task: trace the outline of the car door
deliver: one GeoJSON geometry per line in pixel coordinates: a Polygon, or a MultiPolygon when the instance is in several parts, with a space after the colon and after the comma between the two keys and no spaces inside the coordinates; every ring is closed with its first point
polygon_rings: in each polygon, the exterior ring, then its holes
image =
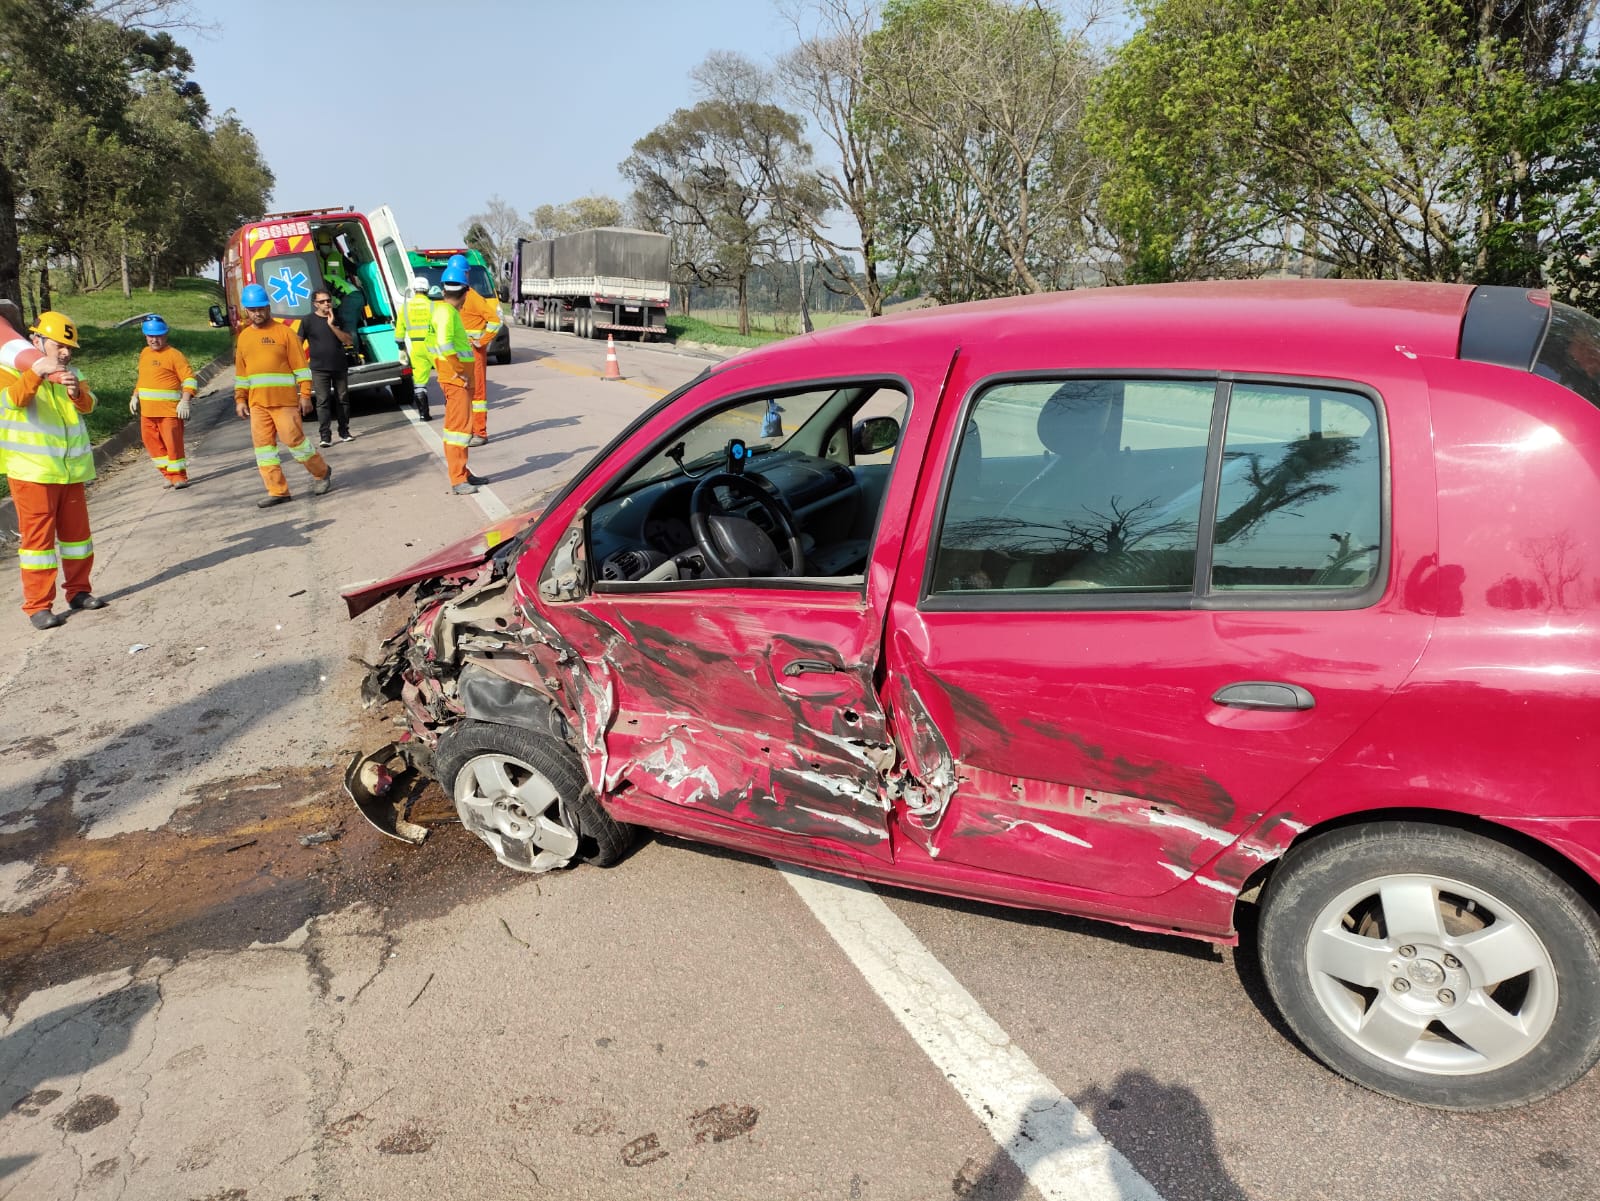
{"type": "MultiPolygon", "coordinates": [[[[1392,586],[1401,548],[1433,545],[1431,479],[1409,476],[1389,491],[1385,432],[1426,440],[1425,405],[1386,406],[1378,389],[1339,381],[1065,374],[971,382],[969,401],[935,438],[945,448],[942,484],[921,496],[890,612],[885,695],[909,774],[896,825],[945,870],[1027,878],[1056,890],[1150,898],[1191,880],[1227,892],[1239,883],[1206,877],[1203,868],[1265,814],[1390,696],[1421,654],[1432,623],[1392,586]]],[[[1402,373],[1384,387],[1415,403],[1421,382],[1402,373]]]]}
{"type": "Polygon", "coordinates": [[[893,859],[883,781],[893,765],[893,751],[876,691],[886,607],[914,481],[869,463],[851,487],[805,500],[801,519],[807,530],[832,528],[846,550],[862,527],[862,564],[839,559],[826,569],[839,574],[801,578],[610,580],[656,557],[629,540],[639,530],[643,544],[673,543],[690,469],[653,476],[664,455],[720,442],[730,432],[749,438],[753,471],[769,450],[804,448],[804,456],[784,468],[786,484],[849,468],[849,426],[819,414],[832,394],[859,389],[867,402],[898,390],[908,411],[895,456],[915,462],[926,437],[925,397],[938,390],[945,362],[902,360],[894,377],[884,378],[882,356],[863,356],[872,373],[815,382],[753,381],[748,370],[714,377],[686,398],[662,433],[620,452],[623,462],[597,473],[612,480],[579,500],[560,550],[549,560],[538,584],[540,616],[547,619],[580,714],[590,782],[618,818],[715,842],[835,867],[853,862],[882,865],[893,859]],[[879,512],[865,524],[855,505],[870,495],[879,512]],[[593,581],[556,595],[577,573],[593,581]]]}

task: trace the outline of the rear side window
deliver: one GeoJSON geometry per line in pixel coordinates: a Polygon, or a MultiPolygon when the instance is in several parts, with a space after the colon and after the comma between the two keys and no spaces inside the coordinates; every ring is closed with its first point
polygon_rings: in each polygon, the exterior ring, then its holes
{"type": "Polygon", "coordinates": [[[1231,388],[1211,566],[1211,585],[1214,590],[1364,589],[1376,579],[1381,547],[1381,477],[1377,415],[1372,400],[1358,394],[1331,390],[1240,384],[1231,388]]]}
{"type": "Polygon", "coordinates": [[[275,256],[258,260],[255,269],[256,281],[267,290],[272,316],[292,320],[307,317],[312,313],[311,295],[325,285],[314,253],[303,252],[275,256]]]}
{"type": "Polygon", "coordinates": [[[1591,404],[1600,407],[1600,321],[1579,310],[1563,304],[1553,302],[1550,323],[1533,369],[1535,373],[1556,382],[1581,396],[1591,404]]]}

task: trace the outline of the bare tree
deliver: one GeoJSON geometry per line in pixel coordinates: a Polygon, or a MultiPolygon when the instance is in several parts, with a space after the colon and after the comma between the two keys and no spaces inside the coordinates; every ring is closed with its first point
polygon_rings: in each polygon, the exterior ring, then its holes
{"type": "Polygon", "coordinates": [[[510,259],[517,238],[525,236],[530,232],[528,224],[521,214],[496,194],[490,198],[484,211],[472,214],[462,222],[463,237],[474,226],[480,227],[494,251],[494,260],[497,264],[510,259]]]}

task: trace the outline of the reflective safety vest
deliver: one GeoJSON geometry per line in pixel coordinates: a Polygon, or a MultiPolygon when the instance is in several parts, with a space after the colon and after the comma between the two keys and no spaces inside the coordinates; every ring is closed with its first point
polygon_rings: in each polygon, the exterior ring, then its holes
{"type": "Polygon", "coordinates": [[[417,387],[425,385],[430,377],[433,365],[429,347],[431,340],[432,312],[433,303],[424,293],[413,293],[401,307],[395,328],[397,343],[407,352],[417,387]]]}
{"type": "Polygon", "coordinates": [[[197,388],[197,381],[185,357],[170,344],[158,352],[147,345],[140,353],[136,389],[140,404],[140,415],[147,417],[175,417],[178,403],[186,396],[193,396],[197,388]]]}
{"type": "Polygon", "coordinates": [[[96,478],[90,439],[82,414],[93,410],[96,399],[80,377],[78,403],[74,403],[63,384],[42,380],[30,370],[21,373],[0,369],[0,456],[6,474],[14,479],[46,484],[82,483],[96,478]]]}
{"type": "Polygon", "coordinates": [[[458,311],[444,300],[433,302],[430,344],[428,349],[442,381],[465,386],[468,382],[473,355],[473,349],[458,311]]]}

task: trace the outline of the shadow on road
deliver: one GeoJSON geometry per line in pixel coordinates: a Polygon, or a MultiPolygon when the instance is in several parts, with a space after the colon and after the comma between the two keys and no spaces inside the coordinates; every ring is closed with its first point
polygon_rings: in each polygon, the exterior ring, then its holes
{"type": "Polygon", "coordinates": [[[223,544],[205,554],[169,566],[156,575],[143,581],[101,594],[104,600],[113,601],[130,596],[187,574],[205,570],[261,551],[310,546],[312,542],[309,536],[331,524],[331,519],[315,520],[287,519],[240,533],[226,535],[223,544]]]}
{"type": "Polygon", "coordinates": [[[1164,1084],[1145,1071],[1137,1070],[1120,1073],[1109,1089],[1093,1088],[1076,1097],[1076,1103],[1101,1133],[1161,1194],[1204,1197],[1208,1201],[1250,1201],[1249,1196],[1231,1176],[1216,1144],[1214,1124],[1208,1109],[1193,1090],[1181,1084],[1164,1084]],[[1155,1146],[1150,1146],[1149,1131],[1159,1132],[1155,1146]]]}

